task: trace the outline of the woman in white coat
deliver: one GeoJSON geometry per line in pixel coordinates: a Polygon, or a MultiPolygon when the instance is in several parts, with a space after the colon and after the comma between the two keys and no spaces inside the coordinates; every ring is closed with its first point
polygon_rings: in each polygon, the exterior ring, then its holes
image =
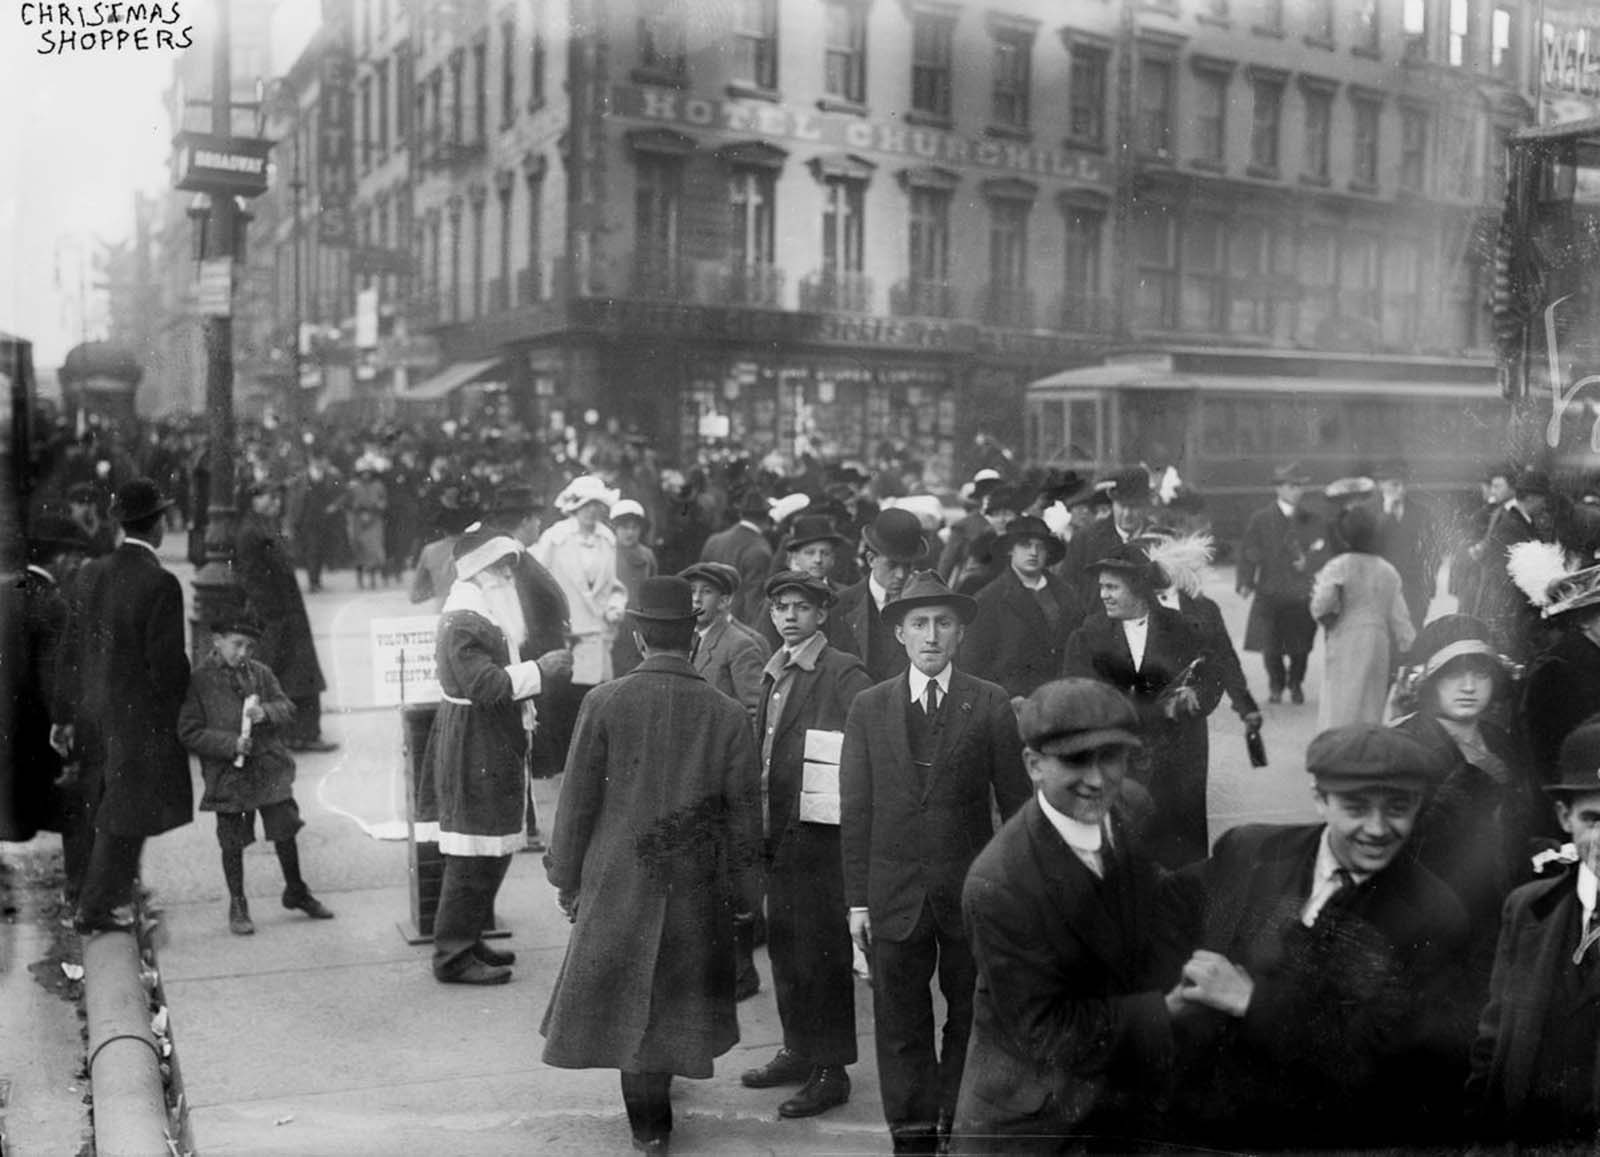
{"type": "Polygon", "coordinates": [[[627,590],[617,575],[615,534],[602,520],[621,496],[595,475],[584,475],[572,481],[553,501],[563,518],[546,529],[531,549],[534,558],[548,570],[565,593],[570,609],[573,663],[571,694],[557,694],[551,725],[564,753],[582,698],[590,688],[613,677],[612,644],[627,607],[627,590]]]}
{"type": "Polygon", "coordinates": [[[1325,627],[1324,667],[1318,717],[1318,731],[1353,723],[1383,723],[1393,655],[1410,649],[1416,634],[1404,601],[1400,573],[1376,552],[1378,522],[1374,511],[1364,506],[1352,506],[1338,516],[1338,531],[1349,548],[1326,563],[1315,576],[1310,607],[1313,617],[1325,627]]]}

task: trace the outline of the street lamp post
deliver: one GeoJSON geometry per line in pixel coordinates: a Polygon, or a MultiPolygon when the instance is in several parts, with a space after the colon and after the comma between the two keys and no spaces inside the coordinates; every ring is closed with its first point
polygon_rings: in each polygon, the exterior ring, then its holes
{"type": "MultiPolygon", "coordinates": [[[[198,655],[209,645],[209,625],[242,608],[243,592],[232,569],[233,543],[236,527],[233,390],[232,262],[238,251],[240,224],[233,194],[219,191],[210,193],[210,210],[203,237],[202,259],[228,262],[228,285],[226,309],[208,310],[202,324],[206,366],[206,401],[208,424],[208,507],[204,540],[205,560],[194,579],[194,649],[198,655]]],[[[212,135],[225,141],[232,139],[230,0],[217,0],[210,108],[212,135]]]]}

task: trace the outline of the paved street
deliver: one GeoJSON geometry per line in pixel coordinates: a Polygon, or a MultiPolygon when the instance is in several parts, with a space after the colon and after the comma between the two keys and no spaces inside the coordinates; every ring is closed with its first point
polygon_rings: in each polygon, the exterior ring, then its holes
{"type": "MultiPolygon", "coordinates": [[[[201,1154],[341,1154],[586,1154],[629,1151],[614,1072],[564,1072],[541,1065],[538,1027],[568,934],[536,857],[518,856],[502,892],[497,912],[519,957],[512,985],[496,989],[449,988],[432,981],[425,946],[408,946],[398,927],[409,914],[400,728],[395,708],[374,708],[367,630],[370,619],[412,613],[402,589],[357,593],[351,574],[340,573],[308,603],[330,689],[325,699],[325,731],[342,744],[338,753],[301,757],[297,791],[308,825],[301,839],[307,880],[339,918],[316,923],[277,905],[281,882],[270,845],[258,842],[246,855],[247,886],[258,931],[251,939],[227,932],[225,892],[210,816],[149,843],[145,875],[165,913],[158,944],[195,1138],[201,1154]]],[[[848,1106],[808,1122],[779,1122],[774,1111],[785,1093],[745,1091],[736,1080],[741,1069],[768,1058],[781,1038],[770,988],[739,1007],[743,1039],[709,1081],[677,1083],[675,1152],[712,1154],[889,1152],[871,1055],[870,992],[863,982],[856,991],[863,1060],[851,1069],[855,1092],[848,1106]]],[[[1299,759],[1314,730],[1319,654],[1313,656],[1307,707],[1266,707],[1269,769],[1249,769],[1239,722],[1225,707],[1212,718],[1212,834],[1239,822],[1310,817],[1309,784],[1299,759]]],[[[1242,635],[1244,607],[1231,593],[1231,572],[1212,584],[1236,639],[1242,635]]],[[[541,811],[548,827],[560,785],[541,784],[541,811]]],[[[1261,692],[1259,667],[1247,656],[1247,669],[1261,692]]],[[[171,561],[186,586],[189,568],[171,561]]]]}

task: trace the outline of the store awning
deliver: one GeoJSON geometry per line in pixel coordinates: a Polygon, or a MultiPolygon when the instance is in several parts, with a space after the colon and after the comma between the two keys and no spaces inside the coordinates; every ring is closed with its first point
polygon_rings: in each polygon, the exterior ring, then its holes
{"type": "Polygon", "coordinates": [[[442,399],[461,387],[479,379],[503,364],[501,359],[488,359],[476,361],[454,363],[414,388],[409,389],[399,396],[401,400],[432,401],[442,399]]]}

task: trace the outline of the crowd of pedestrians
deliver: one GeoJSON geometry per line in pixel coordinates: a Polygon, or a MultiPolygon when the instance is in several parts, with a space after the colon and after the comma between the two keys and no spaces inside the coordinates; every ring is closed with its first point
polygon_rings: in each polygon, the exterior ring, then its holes
{"type": "Polygon", "coordinates": [[[1164,503],[1143,466],[1094,477],[981,470],[958,496],[905,496],[854,466],[783,477],[735,458],[668,473],[636,441],[585,461],[464,460],[389,431],[275,474],[276,452],[242,455],[236,559],[246,602],[209,625],[211,651],[190,671],[179,591],[155,552],[176,517],[162,482],[135,475],[100,505],[96,479],[69,479],[31,522],[23,577],[36,826],[62,829],[82,933],[125,927],[143,840],[193,818],[188,756],[198,756],[230,894],[229,927],[249,933],[240,855],[260,827],[279,853],[286,907],[330,918],[299,872],[293,752],[321,749],[318,668],[296,566],[312,592],[342,562],[366,589],[412,572],[410,598],[436,610],[440,703],[426,746],[418,818],[435,823],[445,865],[431,965],[441,984],[505,985],[518,962],[482,939],[513,853],[537,848],[573,932],[542,1022],[546,1063],[617,1070],[634,1144],[646,1152],[670,1147],[672,1078],[704,1078],[738,1039],[737,1001],[760,988],[752,948],[766,938],[783,1044],[741,1083],[778,1090],[780,1118],[809,1118],[847,1102],[857,1053],[855,977],[870,976],[879,1094],[897,1154],[1125,1151],[1173,1144],[1239,1150],[1533,1143],[1590,1147],[1600,1140],[1592,915],[1600,865],[1600,576],[1596,508],[1534,468],[1489,470],[1480,510],[1457,513],[1412,491],[1404,462],[1314,484],[1295,463],[1275,471],[1235,550],[1237,591],[1251,603],[1238,647],[1205,583],[1217,549],[1192,496],[1164,503]],[[1303,755],[1318,822],[1237,827],[1213,842],[1206,810],[1210,717],[1226,698],[1260,763],[1265,727],[1239,652],[1261,655],[1269,703],[1307,711],[1307,665],[1322,641],[1315,738],[1303,755]],[[550,831],[533,814],[529,778],[565,774],[550,831]],[[1445,573],[1459,610],[1429,617],[1445,573]],[[96,544],[102,509],[118,544],[96,544]]]}

